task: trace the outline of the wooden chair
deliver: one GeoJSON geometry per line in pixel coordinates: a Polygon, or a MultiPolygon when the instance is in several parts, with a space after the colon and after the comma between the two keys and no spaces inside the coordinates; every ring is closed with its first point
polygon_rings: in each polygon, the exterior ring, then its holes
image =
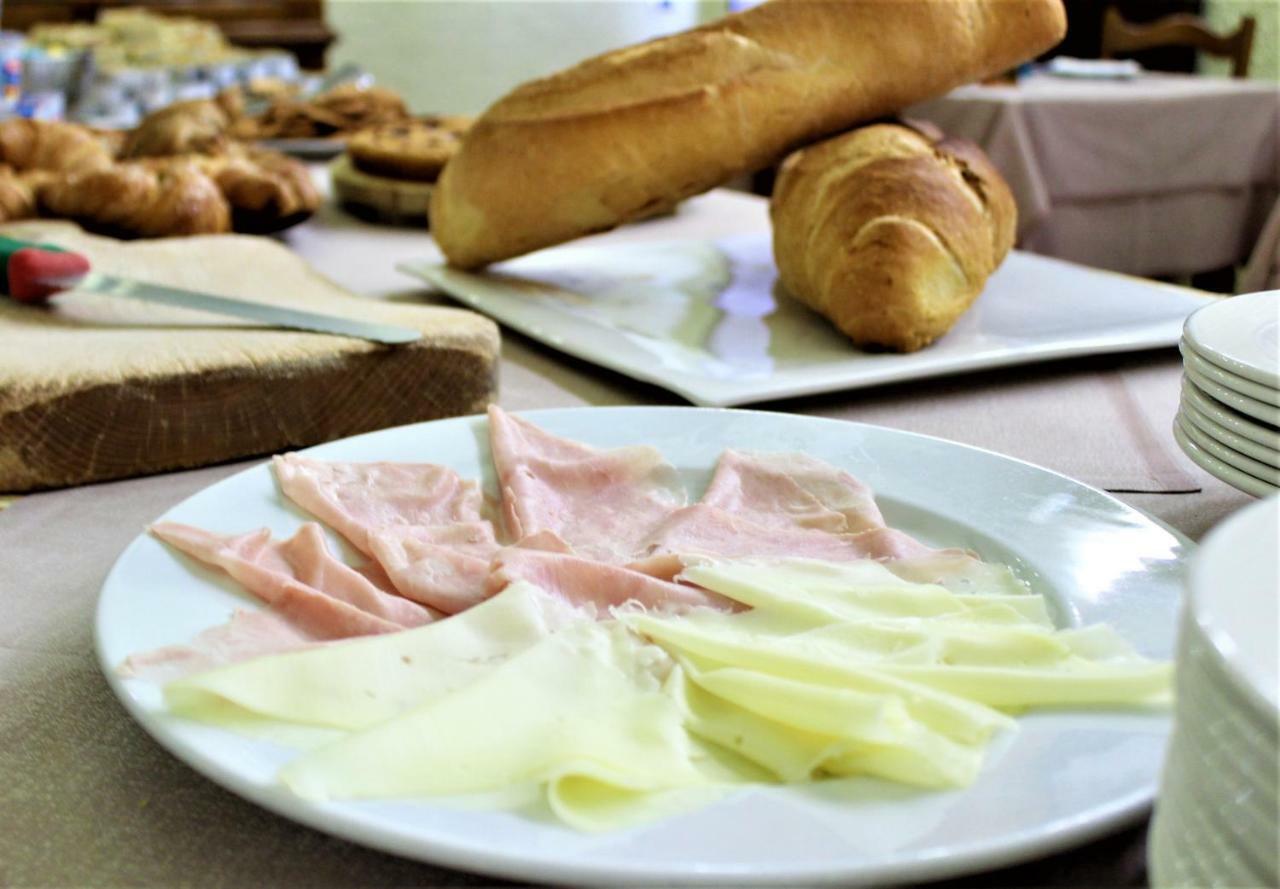
{"type": "Polygon", "coordinates": [[[1242,78],[1247,76],[1252,49],[1256,18],[1245,15],[1234,32],[1224,35],[1215,34],[1202,19],[1192,15],[1181,13],[1169,15],[1147,24],[1127,23],[1116,8],[1109,6],[1104,19],[1100,56],[1105,59],[1142,50],[1166,46],[1191,46],[1203,52],[1232,59],[1232,77],[1242,78]]]}

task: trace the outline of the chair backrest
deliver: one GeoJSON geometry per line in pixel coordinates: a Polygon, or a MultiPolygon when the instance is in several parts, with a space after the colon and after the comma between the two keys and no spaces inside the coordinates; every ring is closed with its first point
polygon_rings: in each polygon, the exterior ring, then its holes
{"type": "Polygon", "coordinates": [[[1232,59],[1232,77],[1247,77],[1253,42],[1255,21],[1253,16],[1244,16],[1237,29],[1230,34],[1220,35],[1212,31],[1203,20],[1195,16],[1183,13],[1173,14],[1145,24],[1135,24],[1126,21],[1115,7],[1109,7],[1104,18],[1101,51],[1101,58],[1109,58],[1151,48],[1167,46],[1191,46],[1203,52],[1232,59]]]}

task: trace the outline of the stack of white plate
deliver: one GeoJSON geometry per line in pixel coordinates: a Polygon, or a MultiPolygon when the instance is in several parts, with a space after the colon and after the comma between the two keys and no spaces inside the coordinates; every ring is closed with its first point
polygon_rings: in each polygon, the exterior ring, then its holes
{"type": "Polygon", "coordinates": [[[1280,670],[1277,547],[1280,540],[1280,498],[1272,496],[1235,514],[1211,532],[1192,562],[1176,658],[1174,727],[1155,810],[1148,852],[1152,884],[1157,887],[1269,887],[1280,885],[1278,794],[1280,790],[1280,710],[1277,692],[1280,670]]]}
{"type": "Polygon", "coordinates": [[[1194,312],[1187,320],[1180,345],[1184,364],[1182,399],[1172,432],[1184,452],[1203,469],[1236,488],[1263,497],[1280,489],[1280,290],[1231,297],[1194,312]]]}

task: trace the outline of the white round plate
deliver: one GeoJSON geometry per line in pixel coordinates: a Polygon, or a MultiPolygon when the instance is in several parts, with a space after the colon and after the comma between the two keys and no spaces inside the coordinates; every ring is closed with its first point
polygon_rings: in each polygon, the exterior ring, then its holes
{"type": "Polygon", "coordinates": [[[1215,400],[1202,391],[1192,382],[1184,377],[1182,392],[1183,401],[1188,403],[1205,416],[1235,433],[1273,451],[1280,451],[1280,431],[1268,427],[1215,400]]]}
{"type": "MultiPolygon", "coordinates": [[[[509,878],[599,884],[880,884],[922,881],[1006,865],[1084,842],[1141,818],[1153,798],[1170,722],[1169,712],[1157,709],[1055,709],[1020,716],[1018,729],[996,738],[977,782],[962,791],[928,793],[865,779],[745,789],[710,805],[635,829],[600,835],[580,834],[542,815],[478,810],[440,799],[314,803],[294,797],[273,779],[294,751],[167,716],[155,686],[116,677],[114,669],[128,654],[190,639],[197,631],[224,621],[248,599],[208,571],[193,569],[145,533],[128,546],[104,583],[97,612],[96,638],[100,664],[128,710],[162,745],[212,780],[274,812],[323,831],[403,856],[509,878]]],[[[804,452],[844,468],[872,485],[889,523],[932,543],[968,547],[989,560],[1010,564],[1053,604],[1059,625],[1106,622],[1149,658],[1172,659],[1183,563],[1190,541],[1104,493],[1040,468],[978,449],[886,428],[786,414],[689,408],[620,407],[536,411],[524,415],[556,434],[602,447],[645,443],[655,446],[680,470],[694,498],[700,493],[719,454],[727,447],[804,452]]],[[[310,448],[309,456],[335,460],[435,461],[494,488],[483,417],[469,417],[386,430],[310,448]]],[[[303,517],[281,501],[265,463],[219,482],[173,508],[163,518],[227,532],[266,526],[282,534],[297,528],[303,517]]]]}
{"type": "Polygon", "coordinates": [[[1277,488],[1226,463],[1211,454],[1190,438],[1184,430],[1179,415],[1174,421],[1172,431],[1176,442],[1189,459],[1211,475],[1239,490],[1257,497],[1265,497],[1276,492],[1277,488]]]}
{"type": "Polygon", "coordinates": [[[1227,370],[1273,389],[1280,388],[1280,291],[1268,291],[1226,298],[1196,311],[1184,323],[1184,336],[1200,355],[1227,370]]]}
{"type": "Polygon", "coordinates": [[[1277,564],[1277,542],[1280,538],[1280,498],[1272,496],[1237,513],[1211,531],[1189,571],[1189,613],[1206,640],[1213,646],[1226,670],[1271,719],[1280,711],[1280,645],[1277,632],[1280,616],[1277,593],[1280,588],[1280,568],[1277,564]]]}
{"type": "Polygon", "coordinates": [[[1280,390],[1266,386],[1224,369],[1214,364],[1196,352],[1193,346],[1185,340],[1181,340],[1179,347],[1185,366],[1192,369],[1201,375],[1233,391],[1280,409],[1280,390]]]}
{"type": "Polygon", "coordinates": [[[1233,408],[1274,428],[1280,428],[1280,409],[1237,392],[1211,380],[1191,367],[1184,365],[1184,375],[1208,396],[1233,408]]]}
{"type": "Polygon", "coordinates": [[[1178,412],[1177,421],[1185,435],[1204,450],[1221,461],[1273,487],[1280,487],[1280,469],[1265,464],[1231,448],[1218,441],[1194,425],[1183,412],[1178,412]]]}
{"type": "Polygon", "coordinates": [[[1204,434],[1234,450],[1276,470],[1280,470],[1280,451],[1268,448],[1242,436],[1238,435],[1226,427],[1216,422],[1200,411],[1197,407],[1184,397],[1180,405],[1180,415],[1204,434]]]}

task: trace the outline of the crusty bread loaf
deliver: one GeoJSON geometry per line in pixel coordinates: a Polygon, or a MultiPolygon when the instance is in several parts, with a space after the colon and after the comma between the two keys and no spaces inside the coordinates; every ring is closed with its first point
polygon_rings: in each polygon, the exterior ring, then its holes
{"type": "Polygon", "coordinates": [[[833,321],[856,345],[915,351],[943,335],[979,295],[987,279],[1013,247],[1017,211],[1008,186],[978,147],[962,140],[894,124],[874,124],[792,153],[781,166],[770,205],[775,259],[784,289],[833,321]]]}
{"type": "Polygon", "coordinates": [[[451,264],[467,269],[615,226],[774,162],[796,147],[1016,65],[1059,41],[1066,27],[1061,0],[773,0],[697,29],[595,57],[565,71],[518,87],[481,116],[444,172],[432,200],[433,235],[451,264]]]}

